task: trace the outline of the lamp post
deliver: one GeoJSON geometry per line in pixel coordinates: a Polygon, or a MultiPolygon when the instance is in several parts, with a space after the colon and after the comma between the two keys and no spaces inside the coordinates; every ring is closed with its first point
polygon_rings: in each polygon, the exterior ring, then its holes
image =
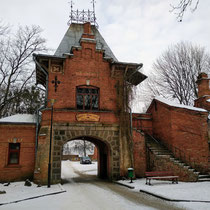
{"type": "Polygon", "coordinates": [[[50,133],[50,137],[49,152],[49,156],[48,171],[48,188],[50,188],[51,184],[51,156],[52,140],[52,134],[53,118],[53,106],[55,102],[55,99],[51,99],[50,101],[51,105],[51,122],[50,133]]]}

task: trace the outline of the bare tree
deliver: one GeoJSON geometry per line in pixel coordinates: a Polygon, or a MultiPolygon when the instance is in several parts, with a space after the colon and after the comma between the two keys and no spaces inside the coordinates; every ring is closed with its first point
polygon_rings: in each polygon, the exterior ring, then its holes
{"type": "MultiPolygon", "coordinates": [[[[8,106],[18,97],[25,87],[26,88],[31,83],[33,78],[34,72],[32,64],[32,54],[35,52],[40,52],[46,50],[45,44],[46,40],[40,37],[42,31],[39,26],[32,26],[30,27],[26,26],[24,27],[19,27],[16,33],[14,34],[11,33],[0,37],[0,98],[0,117],[7,115],[8,110],[8,106]]],[[[2,34],[4,31],[5,27],[2,27],[2,34]]]]}
{"type": "Polygon", "coordinates": [[[176,16],[177,14],[177,18],[181,23],[183,19],[183,17],[188,8],[190,8],[193,13],[197,8],[200,0],[179,0],[179,2],[176,6],[172,5],[171,4],[172,9],[171,12],[175,11],[176,16]]]}
{"type": "Polygon", "coordinates": [[[208,73],[210,69],[210,56],[206,53],[204,48],[197,46],[193,46],[191,43],[181,42],[177,44],[168,48],[156,61],[153,65],[153,73],[149,77],[149,79],[146,84],[143,88],[141,86],[141,94],[145,101],[149,102],[152,97],[159,95],[163,97],[171,99],[176,99],[180,104],[189,105],[193,105],[194,99],[198,96],[196,83],[197,77],[199,73],[204,72],[208,73]]]}
{"type": "Polygon", "coordinates": [[[3,23],[4,22],[0,20],[0,36],[5,35],[9,30],[9,26],[3,23]]]}
{"type": "Polygon", "coordinates": [[[20,113],[34,114],[37,110],[37,107],[39,107],[44,103],[45,95],[40,89],[37,89],[34,85],[30,87],[24,87],[20,93],[19,89],[13,88],[10,92],[10,97],[14,96],[12,103],[7,104],[7,113],[11,114],[20,113]]]}
{"type": "Polygon", "coordinates": [[[84,155],[82,156],[87,156],[87,152],[93,152],[94,148],[94,144],[92,144],[92,143],[85,140],[76,140],[73,148],[75,152],[79,152],[77,153],[84,155]]]}
{"type": "Polygon", "coordinates": [[[132,105],[136,110],[138,109],[137,113],[138,112],[145,112],[148,107],[155,96],[160,96],[165,97],[165,95],[168,95],[164,93],[167,92],[163,89],[158,85],[157,86],[158,81],[157,80],[156,73],[153,72],[149,74],[147,79],[137,87],[136,96],[135,100],[134,100],[132,105]]]}
{"type": "Polygon", "coordinates": [[[63,150],[63,155],[70,155],[71,154],[71,150],[68,143],[66,143],[65,145],[64,143],[63,150]]]}

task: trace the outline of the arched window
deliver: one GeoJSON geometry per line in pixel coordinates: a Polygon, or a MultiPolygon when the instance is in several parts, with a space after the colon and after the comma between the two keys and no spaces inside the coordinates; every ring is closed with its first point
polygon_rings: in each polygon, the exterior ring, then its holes
{"type": "Polygon", "coordinates": [[[76,89],[76,101],[77,109],[84,110],[98,110],[99,108],[99,88],[91,86],[78,86],[76,89]]]}

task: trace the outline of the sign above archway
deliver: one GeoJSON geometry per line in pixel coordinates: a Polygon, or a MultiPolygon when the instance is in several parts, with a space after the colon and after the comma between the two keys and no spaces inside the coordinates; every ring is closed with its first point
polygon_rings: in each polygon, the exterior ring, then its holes
{"type": "Polygon", "coordinates": [[[81,121],[94,122],[98,122],[100,120],[100,116],[95,114],[85,113],[83,114],[77,114],[76,117],[77,121],[81,121]]]}

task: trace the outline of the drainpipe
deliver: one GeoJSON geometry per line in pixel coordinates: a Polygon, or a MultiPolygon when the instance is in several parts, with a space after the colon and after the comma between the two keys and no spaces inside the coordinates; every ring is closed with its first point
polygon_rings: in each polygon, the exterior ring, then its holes
{"type": "Polygon", "coordinates": [[[130,113],[130,133],[131,137],[129,146],[130,150],[131,157],[130,155],[131,161],[131,167],[134,168],[133,152],[133,137],[132,139],[133,135],[132,131],[133,133],[132,119],[132,111],[130,107],[128,107],[128,108],[130,112],[129,115],[130,113]]]}
{"type": "Polygon", "coordinates": [[[130,107],[128,107],[128,108],[130,112],[129,115],[130,113],[130,126],[131,138],[133,136],[132,129],[133,129],[132,122],[132,111],[130,107]]]}
{"type": "Polygon", "coordinates": [[[40,121],[39,116],[39,112],[45,108],[45,105],[41,106],[41,107],[37,109],[36,114],[36,132],[35,147],[35,159],[37,155],[38,145],[38,138],[39,124],[39,119],[40,121]]]}

